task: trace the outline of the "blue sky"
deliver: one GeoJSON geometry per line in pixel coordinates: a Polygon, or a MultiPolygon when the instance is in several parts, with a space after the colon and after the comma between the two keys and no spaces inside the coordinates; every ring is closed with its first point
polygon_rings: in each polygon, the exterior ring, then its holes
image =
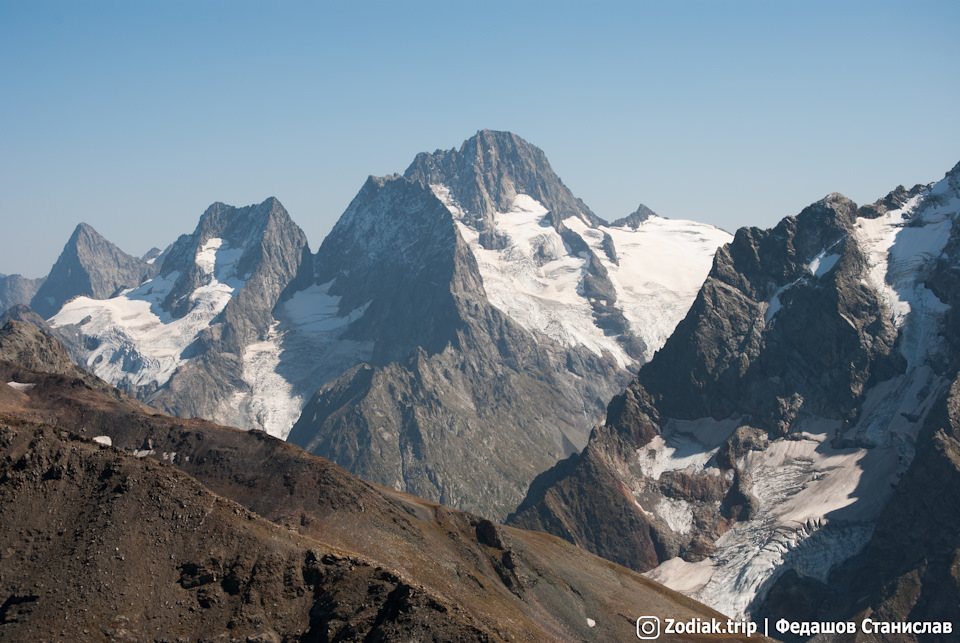
{"type": "Polygon", "coordinates": [[[743,225],[767,226],[836,190],[862,203],[875,200],[897,185],[935,181],[960,160],[960,2],[927,2],[544,2],[56,2],[0,1],[0,211],[0,272],[45,275],[78,221],[86,221],[126,251],[137,255],[192,231],[202,211],[215,200],[242,206],[276,195],[316,248],[368,176],[402,172],[418,152],[455,147],[482,128],[510,130],[542,148],[565,183],[599,215],[610,220],[630,213],[641,201],[662,215],[705,221],[732,230],[743,225]]]}

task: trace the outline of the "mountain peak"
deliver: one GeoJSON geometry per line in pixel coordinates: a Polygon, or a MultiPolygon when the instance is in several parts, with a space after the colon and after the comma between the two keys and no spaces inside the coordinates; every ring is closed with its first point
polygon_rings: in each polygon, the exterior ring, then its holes
{"type": "Polygon", "coordinates": [[[80,222],[76,227],[70,239],[76,239],[84,235],[96,237],[102,237],[92,226],[84,222],[80,222]]]}
{"type": "Polygon", "coordinates": [[[628,226],[633,229],[638,229],[639,225],[652,217],[659,217],[656,213],[645,205],[641,203],[638,207],[636,211],[611,223],[611,227],[623,227],[628,226]]]}
{"type": "Polygon", "coordinates": [[[48,276],[31,301],[31,307],[43,317],[48,318],[56,313],[67,300],[76,295],[87,295],[97,299],[104,299],[113,296],[120,288],[137,286],[154,270],[149,264],[125,253],[86,223],[80,223],[75,229],[48,276]]]}
{"type": "Polygon", "coordinates": [[[511,132],[480,130],[457,149],[418,154],[404,174],[406,179],[418,182],[425,186],[444,185],[478,228],[485,228],[492,223],[495,214],[509,211],[518,195],[523,194],[535,199],[551,212],[554,222],[576,216],[592,227],[604,223],[581,200],[575,197],[554,172],[543,151],[511,132]]]}

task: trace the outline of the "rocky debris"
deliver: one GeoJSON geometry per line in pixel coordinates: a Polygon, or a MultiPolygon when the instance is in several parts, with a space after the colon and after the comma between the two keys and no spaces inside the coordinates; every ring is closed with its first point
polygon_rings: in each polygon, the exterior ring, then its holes
{"type": "Polygon", "coordinates": [[[759,508],[759,501],[751,492],[752,481],[748,475],[736,472],[733,483],[723,501],[720,508],[721,516],[737,521],[749,521],[756,515],[759,508]]]}
{"type": "Polygon", "coordinates": [[[24,368],[67,375],[82,378],[86,373],[75,364],[61,343],[34,325],[11,319],[0,328],[0,359],[18,364],[24,368]]]}
{"type": "Polygon", "coordinates": [[[0,422],[0,546],[5,553],[0,559],[0,637],[5,639],[136,640],[158,639],[174,634],[196,640],[344,640],[359,637],[380,640],[428,636],[448,640],[489,640],[492,633],[463,619],[458,608],[400,579],[397,575],[361,559],[341,553],[273,525],[235,504],[212,494],[188,476],[162,464],[125,455],[45,426],[13,426],[0,422]]]}
{"type": "Polygon", "coordinates": [[[50,272],[31,300],[29,305],[44,318],[52,317],[67,300],[80,295],[86,295],[96,299],[105,299],[113,296],[122,288],[134,288],[157,272],[155,267],[135,257],[126,254],[88,225],[82,222],[76,228],[50,272]]]}
{"type": "Polygon", "coordinates": [[[8,321],[13,320],[34,326],[42,330],[49,335],[54,336],[55,331],[49,325],[45,320],[32,310],[29,306],[21,304],[10,307],[0,315],[0,325],[4,324],[8,321]]]}
{"type": "MultiPolygon", "coordinates": [[[[239,431],[201,421],[146,414],[107,395],[58,375],[29,371],[35,386],[12,401],[0,404],[0,512],[0,638],[31,638],[144,640],[177,634],[190,639],[263,640],[569,640],[620,639],[635,635],[634,613],[705,619],[721,616],[640,576],[547,535],[504,527],[468,514],[361,481],[339,467],[259,431],[239,431]],[[73,434],[110,438],[111,448],[73,434]],[[66,584],[46,581],[53,575],[71,580],[66,584]]],[[[19,368],[0,361],[0,378],[19,368]]]]}
{"type": "Polygon", "coordinates": [[[766,432],[747,425],[738,426],[734,432],[720,447],[715,456],[717,466],[723,469],[737,469],[737,461],[751,451],[763,451],[769,444],[766,432]]]}

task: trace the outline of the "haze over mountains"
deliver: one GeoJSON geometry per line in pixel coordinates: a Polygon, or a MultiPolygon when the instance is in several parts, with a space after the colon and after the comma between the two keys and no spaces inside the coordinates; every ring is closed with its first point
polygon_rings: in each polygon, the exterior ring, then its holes
{"type": "MultiPolygon", "coordinates": [[[[960,536],[955,489],[960,476],[957,296],[960,291],[960,164],[936,184],[896,189],[872,205],[859,206],[838,193],[829,195],[771,229],[743,228],[734,237],[709,225],[661,218],[646,207],[608,224],[560,182],[542,151],[510,133],[483,130],[458,148],[419,154],[403,174],[369,178],[315,254],[277,198],[242,208],[216,203],[204,212],[195,231],[140,259],[125,255],[87,226],[79,226],[45,282],[0,278],[5,306],[29,301],[42,318],[23,306],[7,313],[56,334],[78,363],[126,393],[172,415],[267,431],[385,487],[524,528],[547,532],[637,571],[732,617],[844,620],[876,613],[889,619],[960,620],[960,581],[954,571],[960,536]]],[[[281,469],[261,475],[216,459],[189,464],[170,460],[219,494],[239,483],[255,511],[271,513],[281,469]]],[[[126,451],[199,449],[185,438],[114,427],[102,431],[126,451]]],[[[289,507],[269,519],[299,529],[313,523],[289,507]]],[[[286,444],[296,463],[314,462],[286,444]]]]}

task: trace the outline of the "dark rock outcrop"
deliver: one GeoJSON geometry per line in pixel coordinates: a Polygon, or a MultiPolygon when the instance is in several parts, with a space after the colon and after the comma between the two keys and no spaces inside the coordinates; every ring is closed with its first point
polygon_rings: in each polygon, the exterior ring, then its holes
{"type": "Polygon", "coordinates": [[[639,228],[639,225],[652,217],[659,216],[644,204],[640,204],[637,210],[629,215],[616,220],[611,223],[611,227],[619,227],[628,226],[634,229],[639,228]]]}

